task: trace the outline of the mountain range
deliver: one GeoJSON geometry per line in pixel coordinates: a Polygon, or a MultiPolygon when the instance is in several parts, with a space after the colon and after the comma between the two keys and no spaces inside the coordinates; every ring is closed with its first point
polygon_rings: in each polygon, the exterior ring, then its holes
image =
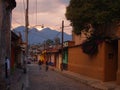
{"type": "MultiPolygon", "coordinates": [[[[44,28],[41,30],[36,29],[38,28],[32,28],[28,30],[28,41],[29,45],[33,44],[37,44],[42,43],[47,40],[49,39],[53,40],[56,38],[54,37],[59,37],[60,38],[60,42],[61,40],[62,32],[59,32],[59,31],[48,28],[44,28]]],[[[22,37],[22,40],[25,41],[25,27],[24,26],[20,26],[16,28],[14,28],[13,32],[17,33],[15,34],[21,33],[22,37]]],[[[64,37],[64,40],[62,41],[68,41],[72,40],[72,35],[66,34],[68,33],[63,33],[64,37]]]]}

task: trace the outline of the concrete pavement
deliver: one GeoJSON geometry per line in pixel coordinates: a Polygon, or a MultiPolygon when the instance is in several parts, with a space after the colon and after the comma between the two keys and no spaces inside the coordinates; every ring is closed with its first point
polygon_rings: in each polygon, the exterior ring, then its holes
{"type": "Polygon", "coordinates": [[[47,72],[45,69],[45,65],[42,65],[42,69],[39,69],[38,65],[37,64],[33,64],[32,66],[32,64],[28,66],[29,70],[28,69],[29,79],[29,86],[27,90],[99,90],[94,88],[79,82],[74,79],[73,79],[66,77],[66,75],[61,74],[57,72],[50,68],[50,70],[49,68],[47,72]]]}
{"type": "MultiPolygon", "coordinates": [[[[59,73],[60,74],[65,75],[63,76],[68,77],[78,81],[89,86],[93,87],[97,89],[104,90],[120,90],[120,86],[118,85],[114,82],[103,82],[99,80],[93,79],[79,74],[68,71],[63,71],[65,70],[61,71],[55,68],[51,67],[49,67],[50,69],[55,71],[59,73]]],[[[12,75],[11,80],[11,90],[26,90],[27,87],[29,87],[29,82],[28,77],[29,75],[28,74],[24,74],[22,70],[19,69],[15,71],[14,75],[12,75]]]]}
{"type": "MultiPolygon", "coordinates": [[[[64,70],[63,71],[57,70],[59,69],[54,68],[54,70],[66,76],[67,77],[74,79],[80,82],[95,88],[97,89],[104,90],[120,90],[120,86],[115,83],[117,82],[103,82],[99,80],[90,78],[91,77],[84,76],[79,74],[64,70]]],[[[51,69],[53,69],[52,66],[51,69]]]]}
{"type": "Polygon", "coordinates": [[[10,82],[10,90],[26,90],[26,89],[28,86],[28,74],[26,73],[27,74],[23,73],[23,70],[21,69],[15,69],[14,73],[11,75],[10,82]]]}

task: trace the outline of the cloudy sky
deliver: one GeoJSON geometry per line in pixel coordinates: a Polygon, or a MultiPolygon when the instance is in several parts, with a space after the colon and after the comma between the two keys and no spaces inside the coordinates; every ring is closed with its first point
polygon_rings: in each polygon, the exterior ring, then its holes
{"type": "MultiPolygon", "coordinates": [[[[45,27],[49,27],[60,31],[60,27],[61,27],[62,20],[64,20],[64,22],[65,26],[69,26],[70,22],[69,24],[69,20],[68,22],[65,17],[66,8],[69,4],[69,1],[71,0],[29,0],[29,24],[30,26],[41,25],[43,24],[45,27]]],[[[17,26],[25,25],[25,12],[26,4],[26,0],[16,0],[17,2],[17,7],[13,10],[12,17],[13,18],[12,21],[13,24],[12,25],[13,28],[17,26]]],[[[70,27],[65,27],[64,31],[70,34],[71,32],[70,27]]]]}

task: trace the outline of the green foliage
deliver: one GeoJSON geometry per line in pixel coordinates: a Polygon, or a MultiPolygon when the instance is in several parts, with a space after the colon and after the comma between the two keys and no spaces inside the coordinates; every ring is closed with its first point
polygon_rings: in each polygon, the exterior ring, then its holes
{"type": "Polygon", "coordinates": [[[82,48],[83,52],[88,54],[89,55],[93,55],[97,53],[98,51],[98,47],[97,40],[95,38],[94,40],[90,40],[85,42],[82,44],[82,48]]]}
{"type": "Polygon", "coordinates": [[[87,54],[92,56],[93,55],[97,54],[98,52],[98,45],[103,42],[104,38],[103,38],[96,36],[91,36],[93,37],[88,38],[88,40],[82,44],[82,48],[83,52],[87,54]]]}
{"type": "Polygon", "coordinates": [[[6,5],[6,9],[9,10],[11,10],[15,8],[16,6],[16,0],[2,0],[5,1],[6,5]]]}
{"type": "Polygon", "coordinates": [[[60,44],[60,39],[61,38],[57,37],[53,39],[55,40],[54,41],[56,45],[60,44]]]}
{"type": "Polygon", "coordinates": [[[54,43],[54,41],[50,39],[47,39],[46,42],[47,45],[53,45],[54,43]]]}
{"type": "Polygon", "coordinates": [[[65,14],[67,19],[70,20],[71,24],[73,27],[74,31],[76,34],[80,34],[81,30],[86,27],[84,26],[88,23],[91,23],[93,26],[98,25],[109,23],[115,23],[119,21],[120,21],[120,0],[70,0],[70,4],[69,5],[66,9],[68,10],[66,10],[66,14],[65,14]]]}

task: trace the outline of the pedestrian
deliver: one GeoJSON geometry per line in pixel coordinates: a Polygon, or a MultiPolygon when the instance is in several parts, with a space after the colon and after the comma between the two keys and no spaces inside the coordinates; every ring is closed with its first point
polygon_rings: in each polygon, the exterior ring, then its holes
{"type": "Polygon", "coordinates": [[[10,75],[10,61],[7,56],[5,59],[5,71],[6,77],[7,79],[10,75]]]}
{"type": "Polygon", "coordinates": [[[60,66],[61,71],[63,71],[63,63],[61,63],[60,66]]]}
{"type": "Polygon", "coordinates": [[[46,71],[48,71],[49,66],[48,59],[46,62],[46,71]]]}
{"type": "Polygon", "coordinates": [[[39,67],[40,71],[42,69],[41,64],[42,66],[42,61],[40,59],[38,62],[39,67]]]}
{"type": "Polygon", "coordinates": [[[10,86],[10,61],[8,57],[5,57],[5,75],[7,88],[8,90],[10,86]]]}

